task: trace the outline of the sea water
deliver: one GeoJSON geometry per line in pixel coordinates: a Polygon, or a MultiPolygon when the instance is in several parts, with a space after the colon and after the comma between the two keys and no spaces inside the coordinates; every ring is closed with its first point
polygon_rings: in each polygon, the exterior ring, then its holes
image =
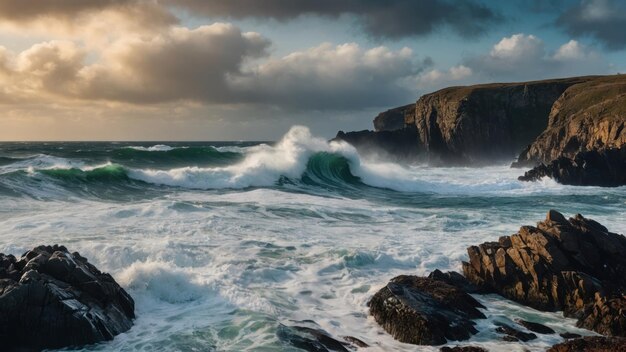
{"type": "MultiPolygon", "coordinates": [[[[58,243],[80,253],[102,270],[110,273],[135,298],[137,319],[132,329],[110,341],[83,348],[87,351],[257,351],[298,350],[281,342],[276,335],[280,324],[290,326],[307,319],[334,336],[355,336],[370,345],[369,351],[437,351],[438,347],[415,346],[396,342],[368,314],[367,301],[394,276],[402,274],[426,275],[435,269],[460,271],[467,247],[514,233],[522,225],[531,225],[544,218],[547,211],[554,208],[569,216],[579,213],[596,220],[614,232],[623,233],[626,226],[626,188],[568,187],[547,179],[529,184],[516,180],[522,171],[505,165],[477,168],[435,168],[422,165],[401,165],[359,155],[351,146],[314,137],[305,127],[294,127],[277,143],[234,142],[230,143],[0,143],[0,252],[18,255],[37,245],[58,243]]],[[[563,340],[557,335],[538,335],[538,339],[524,343],[506,343],[494,332],[495,324],[521,318],[542,323],[560,332],[592,333],[575,328],[575,321],[556,313],[539,312],[493,295],[476,297],[489,308],[486,320],[477,321],[480,332],[468,342],[495,351],[540,351],[563,340]]]]}

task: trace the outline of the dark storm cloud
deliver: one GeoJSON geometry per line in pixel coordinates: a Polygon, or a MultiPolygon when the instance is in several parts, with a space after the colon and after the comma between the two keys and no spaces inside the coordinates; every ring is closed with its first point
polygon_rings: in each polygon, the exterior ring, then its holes
{"type": "Polygon", "coordinates": [[[0,0],[0,22],[6,22],[20,25],[29,24],[39,21],[54,21],[63,25],[80,27],[85,24],[80,21],[89,16],[97,18],[107,12],[117,14],[121,18],[134,23],[137,27],[146,28],[155,28],[175,24],[180,21],[172,14],[170,10],[154,1],[150,0],[0,0]]]}
{"type": "Polygon", "coordinates": [[[448,27],[463,37],[471,37],[481,34],[492,25],[501,21],[500,15],[488,7],[475,1],[467,0],[454,1],[446,0],[390,0],[386,1],[374,0],[269,0],[265,1],[251,0],[163,0],[169,5],[188,10],[193,14],[212,17],[247,18],[269,18],[279,20],[289,20],[304,15],[314,15],[328,17],[337,17],[341,15],[354,15],[367,34],[374,37],[395,39],[405,37],[426,35],[441,27],[448,27]]]}
{"type": "Polygon", "coordinates": [[[590,36],[596,39],[600,42],[607,48],[613,50],[620,50],[626,48],[626,37],[625,33],[626,25],[626,4],[622,2],[607,0],[585,0],[577,5],[570,8],[560,15],[556,22],[557,25],[561,27],[569,34],[576,37],[583,36],[590,36]]]}

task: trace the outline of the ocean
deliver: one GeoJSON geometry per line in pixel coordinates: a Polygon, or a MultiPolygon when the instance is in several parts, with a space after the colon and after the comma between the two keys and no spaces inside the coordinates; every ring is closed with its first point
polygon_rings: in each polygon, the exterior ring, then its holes
{"type": "MultiPolygon", "coordinates": [[[[397,274],[425,275],[435,269],[460,271],[467,247],[514,233],[523,225],[532,225],[545,218],[546,211],[553,208],[570,217],[579,212],[600,222],[614,232],[623,233],[626,228],[626,187],[610,188],[564,186],[549,180],[527,184],[516,179],[524,170],[509,168],[510,163],[478,168],[401,165],[370,156],[360,156],[353,147],[312,136],[306,127],[294,127],[276,143],[234,142],[94,142],[0,143],[0,252],[18,255],[37,245],[58,243],[80,253],[101,270],[109,272],[135,298],[137,319],[132,329],[111,341],[85,347],[86,351],[298,351],[281,341],[277,333],[281,326],[312,324],[337,337],[351,335],[373,346],[366,351],[438,351],[438,347],[413,346],[397,342],[368,316],[367,300],[397,274]]],[[[542,313],[493,295],[476,297],[489,308],[488,319],[479,322],[479,332],[468,343],[499,351],[542,351],[562,338],[547,334],[523,344],[504,342],[493,332],[496,322],[507,322],[518,317],[540,322],[562,332],[593,334],[576,328],[572,319],[564,319],[560,313],[542,313]]]]}

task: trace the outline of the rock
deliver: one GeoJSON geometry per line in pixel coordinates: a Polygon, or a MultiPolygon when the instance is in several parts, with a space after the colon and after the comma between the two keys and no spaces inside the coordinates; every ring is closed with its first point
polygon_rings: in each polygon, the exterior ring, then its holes
{"type": "Polygon", "coordinates": [[[440,349],[441,352],[488,352],[487,350],[481,347],[475,346],[459,346],[451,347],[445,346],[440,349]]]}
{"type": "Polygon", "coordinates": [[[555,332],[553,329],[546,326],[542,324],[528,321],[519,319],[515,321],[527,329],[534,332],[541,334],[555,334],[555,332]]]}
{"type": "Polygon", "coordinates": [[[368,344],[357,338],[352,336],[343,336],[342,338],[349,343],[353,345],[358,347],[365,348],[370,347],[368,344]]]}
{"type": "Polygon", "coordinates": [[[413,116],[415,113],[415,104],[410,104],[400,107],[391,109],[381,113],[377,115],[373,122],[374,126],[376,132],[385,131],[393,131],[401,129],[405,127],[405,121],[407,118],[407,116],[413,116]]]}
{"type": "Polygon", "coordinates": [[[452,271],[447,272],[443,272],[437,269],[429,274],[428,278],[435,279],[433,280],[441,281],[458,288],[465,292],[472,294],[473,293],[486,293],[479,287],[473,284],[467,280],[464,276],[459,273],[452,271]]]}
{"type": "Polygon", "coordinates": [[[498,242],[488,242],[468,248],[469,262],[463,262],[463,271],[468,280],[478,286],[539,310],[550,311],[562,310],[566,316],[579,319],[578,325],[607,335],[626,336],[624,312],[624,293],[626,289],[626,240],[624,236],[609,232],[604,226],[579,214],[568,220],[557,211],[550,211],[546,220],[538,223],[536,227],[523,225],[515,235],[501,237],[498,242]]]}
{"type": "Polygon", "coordinates": [[[569,340],[551,347],[547,352],[578,352],[582,351],[589,352],[626,352],[626,338],[618,337],[600,337],[595,336],[591,337],[586,337],[569,340]]]}
{"type": "Polygon", "coordinates": [[[571,339],[583,337],[581,335],[573,333],[565,332],[565,333],[558,334],[565,339],[571,339]]]}
{"type": "Polygon", "coordinates": [[[584,186],[595,186],[614,187],[626,185],[626,143],[619,148],[611,148],[599,150],[594,150],[577,153],[572,159],[564,156],[559,157],[548,164],[542,164],[533,168],[517,179],[522,181],[536,181],[544,177],[548,177],[553,179],[562,184],[584,186]]]}
{"type": "Polygon", "coordinates": [[[361,154],[369,154],[376,155],[387,160],[396,161],[404,161],[409,160],[414,161],[418,160],[420,153],[420,149],[416,133],[414,127],[408,127],[394,131],[389,131],[385,130],[378,132],[370,131],[366,130],[346,133],[339,131],[333,140],[338,141],[344,141],[356,147],[361,154]]]}
{"type": "Polygon", "coordinates": [[[498,327],[496,328],[496,332],[506,335],[503,339],[506,341],[520,341],[525,342],[536,339],[538,337],[533,333],[526,333],[516,329],[508,325],[500,323],[498,327]]]}
{"type": "Polygon", "coordinates": [[[320,328],[314,323],[309,321],[299,322],[304,323],[310,326],[288,326],[280,324],[277,331],[278,338],[285,343],[294,347],[302,349],[306,351],[316,352],[335,351],[346,352],[350,351],[346,347],[347,343],[341,342],[332,337],[326,332],[320,328]]]}
{"type": "Polygon", "coordinates": [[[549,119],[546,129],[519,155],[518,162],[522,165],[531,165],[541,163],[547,164],[560,157],[573,158],[579,152],[598,150],[609,148],[618,148],[626,144],[626,75],[610,75],[597,77],[568,87],[551,108],[549,119]]]}
{"type": "Polygon", "coordinates": [[[626,336],[626,296],[612,298],[608,298],[596,293],[596,301],[592,304],[585,306],[585,310],[583,316],[578,322],[578,326],[595,331],[603,335],[612,336],[626,336]]]}
{"type": "Polygon", "coordinates": [[[116,335],[129,330],[133,323],[134,315],[134,301],[115,281],[110,275],[101,272],[78,253],[71,253],[63,246],[38,246],[18,259],[11,255],[0,254],[0,338],[3,350],[35,351],[51,348],[74,347],[112,339],[116,335]]]}
{"type": "Polygon", "coordinates": [[[477,308],[485,308],[472,297],[458,288],[441,281],[423,277],[401,275],[394,278],[384,287],[376,293],[368,303],[371,314],[378,323],[396,339],[402,342],[421,345],[435,345],[444,344],[448,340],[465,340],[477,332],[472,319],[486,318],[477,308]]]}

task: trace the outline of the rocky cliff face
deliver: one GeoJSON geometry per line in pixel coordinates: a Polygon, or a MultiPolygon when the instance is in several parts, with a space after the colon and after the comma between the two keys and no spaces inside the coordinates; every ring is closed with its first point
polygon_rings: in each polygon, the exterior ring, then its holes
{"type": "MultiPolygon", "coordinates": [[[[391,134],[390,140],[400,135],[400,140],[409,141],[402,146],[411,152],[405,155],[420,155],[425,159],[435,163],[458,164],[482,163],[498,160],[511,160],[526,146],[530,144],[547,126],[551,109],[555,101],[570,87],[594,78],[592,77],[573,78],[519,83],[489,84],[461,87],[451,87],[423,96],[411,107],[405,106],[382,113],[375,119],[375,129],[391,134]],[[415,133],[415,138],[406,138],[407,133],[415,133]],[[400,116],[405,116],[402,126],[399,121],[400,116]]],[[[367,139],[363,137],[365,133],[361,132],[358,138],[348,133],[336,137],[345,140],[359,148],[365,144],[376,144],[376,134],[381,132],[372,132],[367,139]]],[[[380,148],[389,151],[386,145],[379,145],[380,148]]]]}
{"type": "Polygon", "coordinates": [[[404,121],[408,125],[415,125],[420,139],[425,150],[440,157],[444,161],[463,163],[499,159],[511,159],[545,129],[551,107],[567,88],[574,84],[581,82],[584,78],[518,83],[481,85],[466,87],[452,87],[421,97],[416,104],[416,110],[412,120],[404,121]]]}
{"type": "Polygon", "coordinates": [[[373,122],[374,126],[376,132],[385,131],[392,131],[401,129],[405,127],[405,121],[413,116],[415,112],[415,104],[411,104],[388,110],[377,115],[373,122]]]}
{"type": "Polygon", "coordinates": [[[618,75],[601,77],[569,87],[552,106],[547,127],[532,144],[527,147],[519,156],[518,165],[534,165],[540,163],[548,163],[559,157],[573,158],[577,153],[608,148],[620,147],[626,143],[626,75],[618,75]]]}

